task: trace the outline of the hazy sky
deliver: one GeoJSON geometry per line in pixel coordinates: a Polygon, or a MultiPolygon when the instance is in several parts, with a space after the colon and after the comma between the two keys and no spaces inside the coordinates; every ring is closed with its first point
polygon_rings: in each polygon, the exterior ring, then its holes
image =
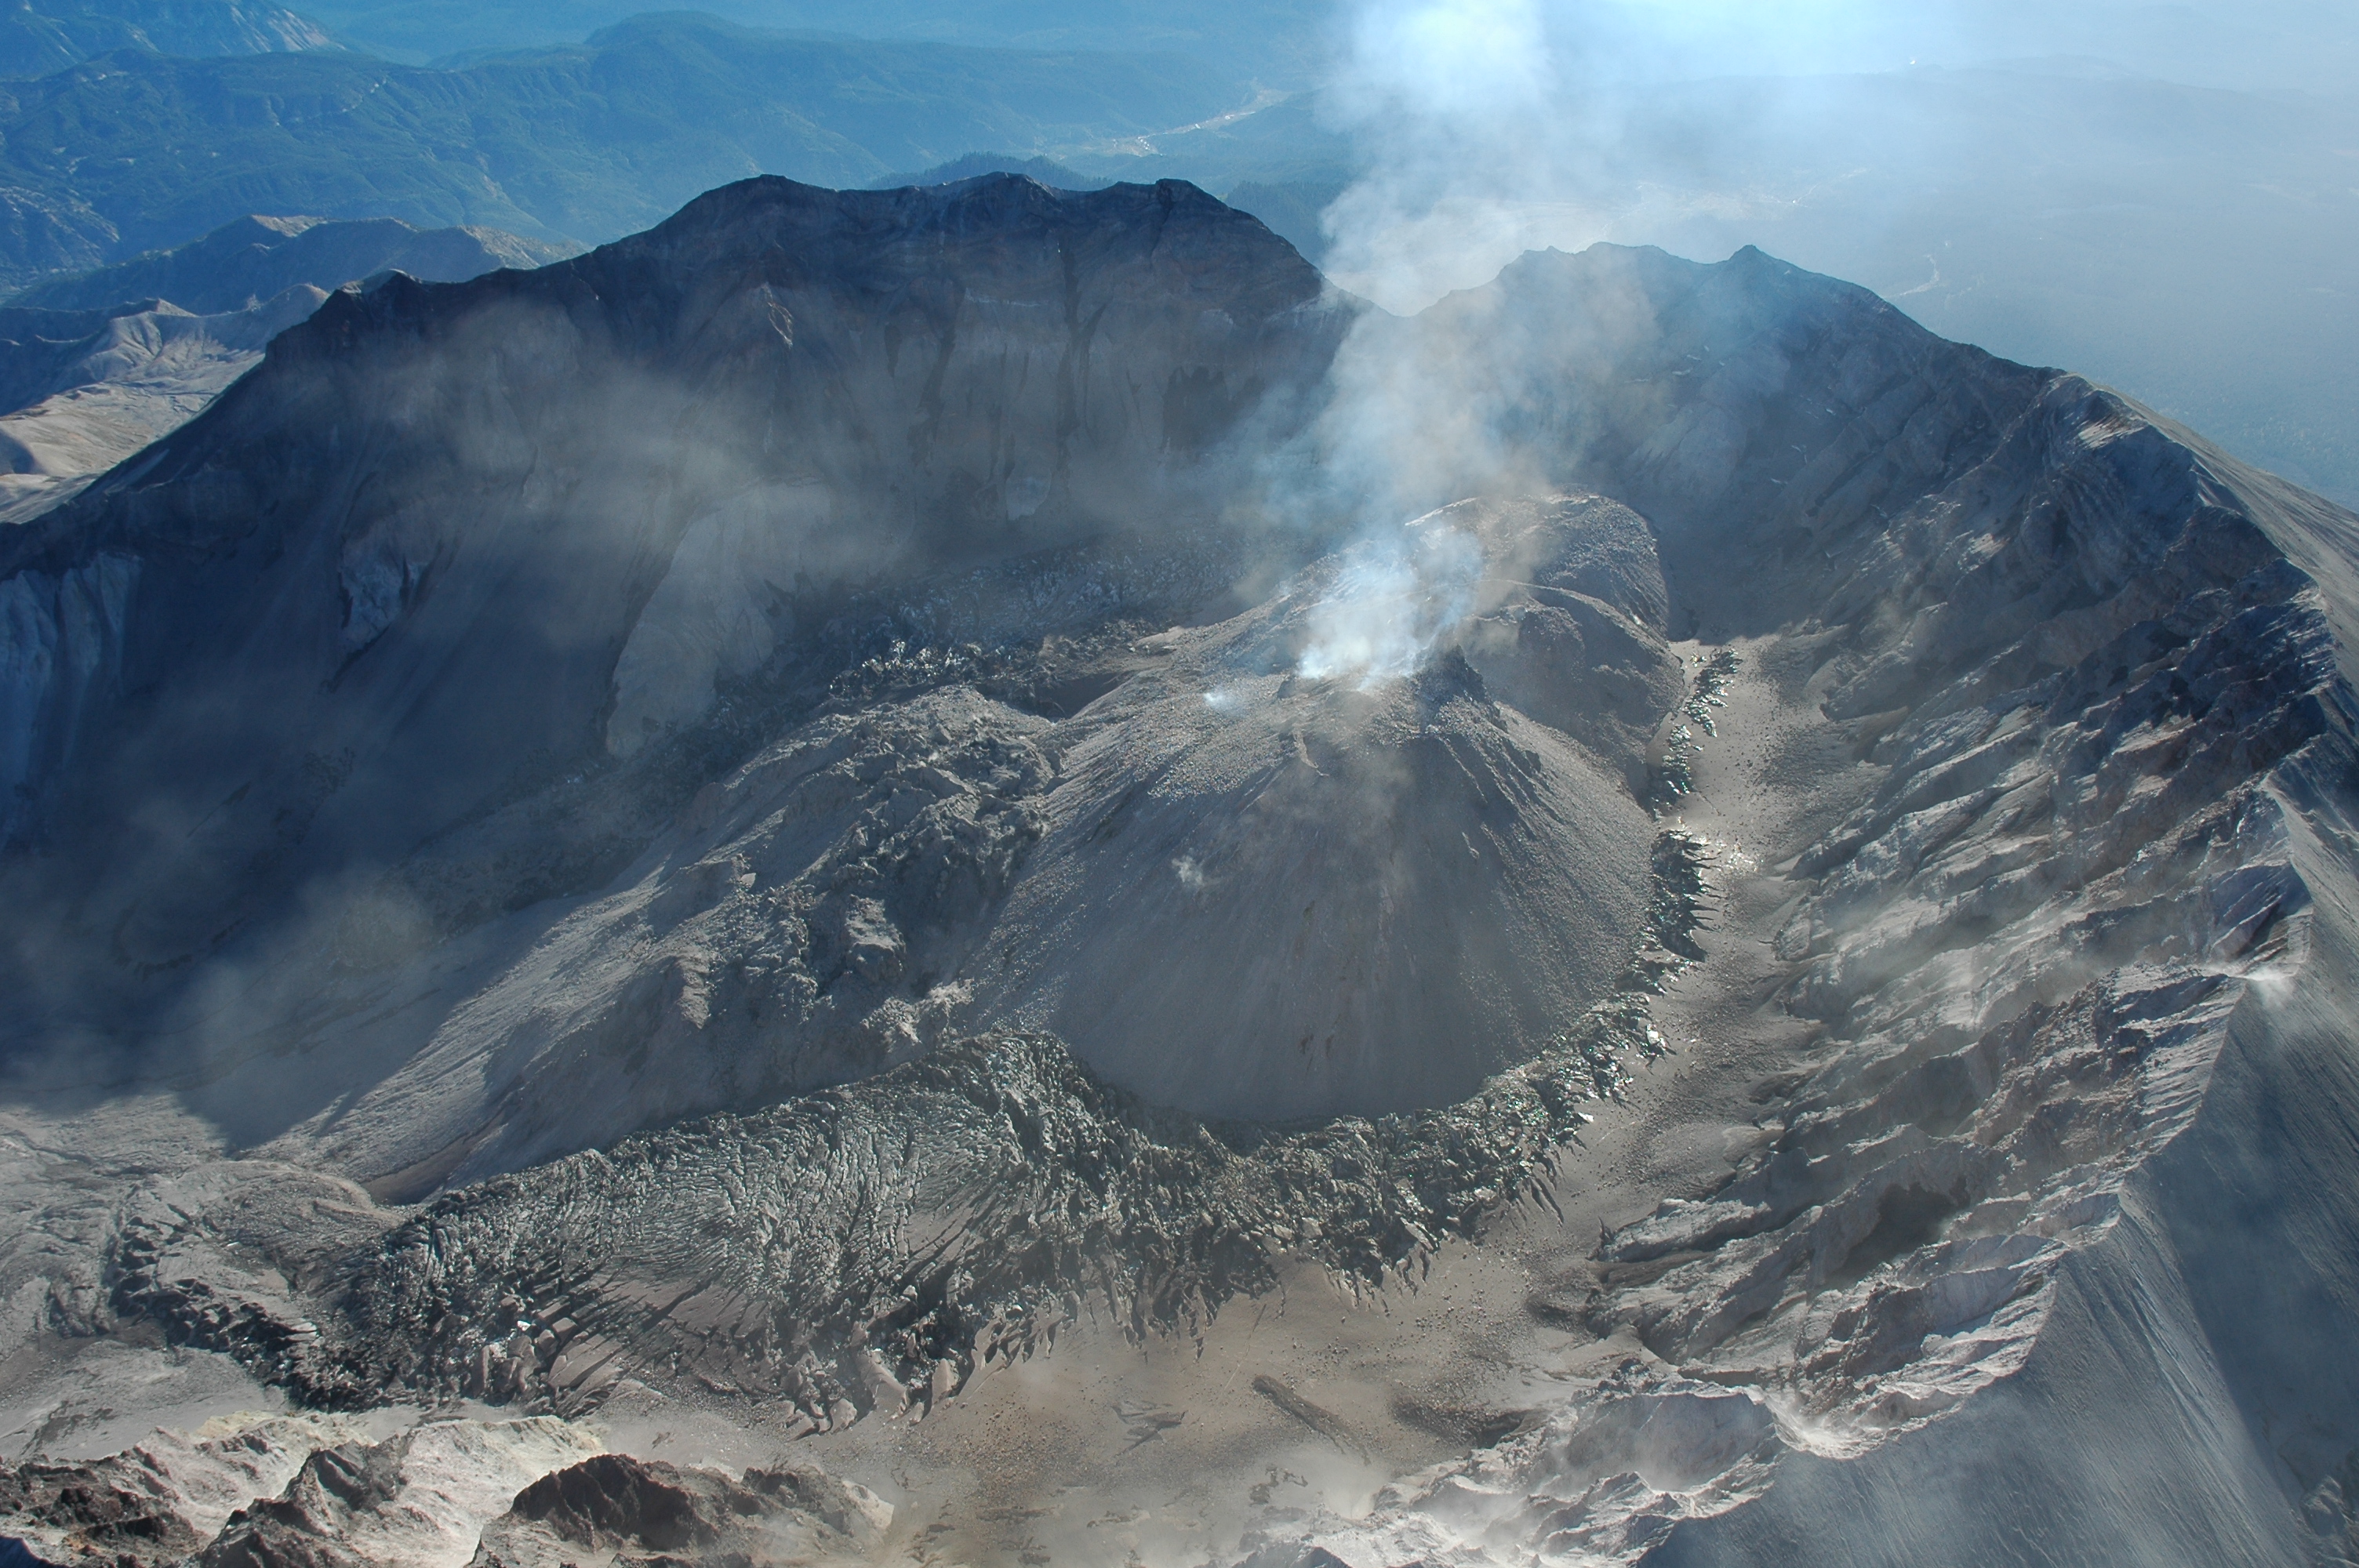
{"type": "Polygon", "coordinates": [[[1542,44],[1566,86],[1601,76],[1637,80],[1733,74],[1840,72],[1899,69],[1912,63],[1959,65],[2025,56],[2082,55],[2201,85],[2294,85],[2342,92],[2359,26],[2359,5],[2283,0],[2207,6],[2023,0],[1379,0],[1360,14],[1376,19],[1422,14],[1478,34],[1542,44]]]}

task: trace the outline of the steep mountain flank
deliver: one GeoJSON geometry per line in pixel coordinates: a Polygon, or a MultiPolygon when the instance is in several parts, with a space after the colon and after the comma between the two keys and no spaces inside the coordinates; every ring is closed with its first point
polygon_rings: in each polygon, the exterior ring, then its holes
{"type": "MultiPolygon", "coordinates": [[[[1209,550],[1179,520],[1213,518],[1236,481],[1208,458],[1244,415],[1314,384],[1349,314],[1280,241],[1187,187],[1131,188],[1072,198],[1004,177],[925,193],[823,193],[770,179],[718,191],[658,232],[567,264],[434,290],[403,279],[336,297],[182,436],[4,545],[19,598],[6,728],[10,837],[88,846],[111,868],[74,896],[126,976],[170,974],[321,875],[375,874],[486,812],[558,809],[554,844],[520,855],[506,874],[469,853],[465,874],[493,885],[425,893],[424,918],[445,927],[613,874],[698,784],[659,739],[708,722],[731,685],[769,671],[793,693],[836,672],[793,659],[808,643],[863,634],[840,622],[854,589],[1069,546],[1151,523],[1161,559],[1209,550]]],[[[1167,587],[1078,584],[1068,616],[1090,626],[1128,600],[1153,614],[1225,593],[1225,567],[1184,561],[1167,587]]]]}
{"type": "Polygon", "coordinates": [[[342,223],[302,218],[246,218],[184,247],[27,291],[0,314],[0,448],[12,471],[0,478],[0,520],[19,523],[67,500],[92,478],[177,429],[258,361],[271,336],[310,316],[331,289],[395,269],[426,281],[457,281],[505,266],[530,266],[569,252],[488,231],[450,230],[421,232],[395,221],[342,223]]]}

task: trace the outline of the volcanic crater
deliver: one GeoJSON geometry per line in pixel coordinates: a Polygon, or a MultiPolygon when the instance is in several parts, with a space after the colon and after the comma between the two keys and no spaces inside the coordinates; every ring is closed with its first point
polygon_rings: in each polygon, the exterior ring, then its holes
{"type": "Polygon", "coordinates": [[[712,192],[653,232],[532,272],[346,289],[170,438],[0,540],[0,821],[11,945],[7,1399],[64,1420],[140,1379],[303,1407],[252,1436],[0,1471],[0,1526],[54,1553],[398,1552],[405,1497],[483,1495],[436,1527],[488,1563],[704,1546],[782,1560],[1479,1563],[1880,1562],[1885,1541],[1936,1560],[2124,1560],[2124,1541],[2226,1563],[2312,1560],[2354,1537],[2359,1091],[2349,1047],[2357,520],[2084,380],[1940,341],[1871,294],[1747,251],[1711,265],[1638,249],[1536,254],[1408,319],[1342,294],[1260,223],[1179,182],[1073,194],[1002,175],[929,189],[832,193],[766,178],[712,192]],[[174,1522],[143,1547],[91,1487],[144,1496],[174,1522]]]}

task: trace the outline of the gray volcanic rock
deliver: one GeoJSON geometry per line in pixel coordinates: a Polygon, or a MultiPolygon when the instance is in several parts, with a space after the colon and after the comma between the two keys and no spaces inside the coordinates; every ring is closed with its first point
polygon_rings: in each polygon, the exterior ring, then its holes
{"type": "MultiPolygon", "coordinates": [[[[1234,1296],[1267,1292],[1288,1257],[1317,1259],[1370,1287],[1406,1281],[1443,1237],[1475,1235],[1524,1195],[1556,1150],[1664,1048],[1645,1020],[1648,954],[1640,953],[1623,993],[1597,1006],[1552,1047],[1446,1109],[1321,1124],[1280,1136],[1245,1126],[1211,1127],[1149,1108],[1092,1076],[1053,1037],[1002,1035],[952,1044],[887,1073],[753,1113],[687,1124],[452,1192],[360,1245],[298,1219],[277,1237],[258,1237],[245,1212],[167,1182],[136,1195],[118,1245],[122,1307],[333,1405],[394,1387],[580,1411],[596,1406],[621,1379],[664,1367],[714,1392],[777,1401],[799,1433],[940,1406],[975,1372],[1052,1348],[1060,1329],[1102,1308],[1136,1336],[1201,1327],[1234,1296]],[[320,1286],[289,1293],[283,1282],[337,1241],[342,1269],[307,1271],[320,1286]],[[277,1291],[257,1290],[249,1261],[276,1259],[277,1291]]],[[[1681,941],[1700,887],[1687,884],[1659,936],[1681,941]]],[[[1680,845],[1662,858],[1673,879],[1687,863],[1680,845]]]]}
{"type": "MultiPolygon", "coordinates": [[[[159,1568],[184,1565],[371,1564],[378,1568],[416,1568],[468,1562],[487,1525],[503,1515],[522,1488],[598,1454],[599,1441],[583,1428],[545,1416],[514,1421],[439,1420],[370,1438],[368,1421],[348,1418],[248,1416],[221,1419],[193,1439],[160,1432],[131,1451],[93,1460],[0,1465],[0,1529],[23,1537],[45,1560],[73,1568],[159,1568]]],[[[812,1473],[807,1485],[822,1497],[831,1484],[812,1473]]]]}
{"type": "Polygon", "coordinates": [[[146,1565],[182,1561],[201,1544],[202,1538],[180,1517],[151,1495],[110,1483],[114,1478],[81,1466],[36,1465],[22,1468],[0,1467],[0,1507],[15,1529],[53,1537],[45,1548],[55,1556],[32,1562],[88,1561],[146,1565]]]}
{"type": "Polygon", "coordinates": [[[428,1043],[319,1130],[353,1164],[397,1193],[532,1162],[649,1126],[875,1071],[939,1039],[951,1011],[936,989],[961,973],[1041,829],[1040,803],[1057,771],[1041,719],[955,687],[875,710],[818,718],[698,796],[688,818],[623,875],[621,890],[569,913],[451,1011],[428,1043]]]}
{"type": "Polygon", "coordinates": [[[1632,785],[1650,736],[1684,691],[1658,629],[1571,589],[1585,568],[1624,566],[1639,602],[1659,611],[1660,574],[1642,526],[1624,510],[1593,499],[1550,505],[1465,503],[1412,524],[1407,581],[1380,546],[1308,570],[1288,593],[1234,622],[1142,643],[1169,662],[1129,680],[1060,729],[1064,775],[1044,802],[1041,841],[972,968],[973,1017],[1019,1020],[1066,1037],[1095,1068],[1158,1103],[1211,1115],[1267,1119],[1396,1110],[1462,1099],[1487,1076],[1533,1056],[1612,984],[1643,914],[1652,827],[1632,785]],[[1350,660],[1403,598],[1430,595],[1462,620],[1438,632],[1438,662],[1416,680],[1380,680],[1350,660]],[[1538,712],[1566,724],[1561,731],[1495,700],[1488,670],[1509,690],[1546,687],[1538,712]],[[1595,681],[1614,685],[1621,707],[1599,699],[1595,681]]]}
{"type": "Polygon", "coordinates": [[[347,1564],[389,1568],[462,1562],[506,1501],[580,1464],[597,1465],[596,1443],[587,1433],[550,1417],[500,1422],[445,1422],[417,1427],[373,1444],[354,1442],[313,1449],[277,1497],[260,1498],[235,1511],[193,1561],[202,1568],[341,1568],[347,1564]]]}
{"type": "MultiPolygon", "coordinates": [[[[401,1064],[304,1132],[393,1191],[507,1169],[665,1121],[878,1070],[958,1033],[1015,1022],[1056,1033],[1114,1082],[1200,1115],[1315,1115],[1444,1104],[1540,1050],[1611,987],[1647,906],[1651,826],[1629,778],[1682,687],[1657,633],[1564,583],[1586,582],[1659,615],[1660,575],[1630,514],[1593,501],[1454,508],[1419,524],[1442,547],[1470,551],[1469,620],[1447,638],[1468,652],[1428,678],[1361,691],[1359,676],[1303,680],[1293,672],[1304,650],[1364,611],[1351,565],[1311,575],[1282,603],[1198,631],[1121,643],[1125,676],[1062,724],[963,685],[1016,683],[971,665],[907,673],[933,692],[845,698],[704,790],[607,892],[535,928],[530,947],[484,976],[401,1064]],[[1552,678],[1595,749],[1495,703],[1473,659],[1514,680],[1552,678]],[[1569,622],[1567,604],[1626,641],[1571,673],[1556,641],[1533,676],[1530,628],[1569,622]],[[1620,682],[1639,706],[1611,737],[1611,711],[1571,676],[1620,682]]],[[[474,857],[512,829],[496,823],[413,865],[410,886],[461,897],[474,857]]]]}
{"type": "Polygon", "coordinates": [[[47,1561],[59,1564],[155,1565],[185,1563],[202,1548],[243,1503],[287,1485],[315,1448],[361,1438],[362,1423],[344,1418],[256,1418],[223,1423],[225,1430],[188,1438],[161,1433],[123,1453],[88,1461],[32,1461],[17,1465],[0,1465],[0,1533],[22,1539],[47,1561]]]}
{"type": "Polygon", "coordinates": [[[195,314],[216,314],[245,309],[302,285],[325,292],[393,270],[427,282],[459,282],[501,268],[532,268],[579,252],[490,229],[464,227],[422,230],[395,219],[329,220],[313,217],[257,215],[238,219],[189,243],[79,275],[48,279],[16,293],[10,306],[63,311],[103,309],[135,299],[163,299],[195,314]]]}

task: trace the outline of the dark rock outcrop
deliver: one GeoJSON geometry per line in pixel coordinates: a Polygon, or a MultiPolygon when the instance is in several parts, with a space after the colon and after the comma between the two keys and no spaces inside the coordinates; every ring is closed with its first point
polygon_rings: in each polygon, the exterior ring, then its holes
{"type": "MultiPolygon", "coordinates": [[[[38,1462],[19,1466],[0,1465],[0,1511],[23,1528],[40,1529],[60,1543],[48,1552],[49,1557],[156,1568],[182,1560],[201,1546],[202,1539],[165,1497],[141,1485],[137,1474],[117,1464],[96,1466],[38,1462]]],[[[20,1563],[43,1562],[12,1539],[0,1548],[0,1563],[8,1562],[7,1547],[16,1547],[20,1563]]]]}
{"type": "Polygon", "coordinates": [[[401,1454],[397,1444],[322,1448],[309,1456],[281,1498],[261,1499],[232,1515],[222,1533],[196,1559],[201,1568],[358,1568],[364,1561],[346,1540],[353,1515],[375,1510],[392,1501],[401,1489],[401,1454]]]}

